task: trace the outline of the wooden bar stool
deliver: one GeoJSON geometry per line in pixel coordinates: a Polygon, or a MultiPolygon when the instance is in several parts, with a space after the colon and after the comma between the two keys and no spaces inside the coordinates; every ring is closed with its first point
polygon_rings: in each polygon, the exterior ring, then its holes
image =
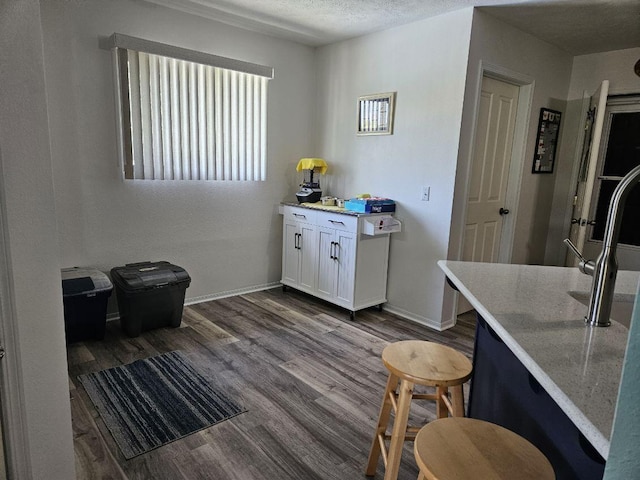
{"type": "Polygon", "coordinates": [[[414,450],[417,464],[420,470],[418,480],[473,480],[477,479],[488,480],[552,480],[556,478],[551,464],[541,451],[524,438],[502,427],[485,421],[469,418],[447,418],[433,421],[422,428],[415,437],[414,450]]]}
{"type": "Polygon", "coordinates": [[[464,416],[464,407],[463,384],[472,376],[472,363],[461,353],[447,346],[425,341],[401,341],[389,345],[383,350],[382,359],[385,366],[390,371],[365,473],[368,477],[375,475],[378,461],[381,454],[386,469],[384,480],[397,480],[404,441],[413,441],[420,427],[407,426],[412,399],[427,399],[436,401],[436,414],[439,419],[449,416],[464,416]],[[435,393],[413,394],[415,384],[424,386],[435,387],[435,393]],[[391,435],[386,434],[392,408],[396,412],[391,435]],[[385,443],[386,439],[390,441],[388,451],[385,443]]]}

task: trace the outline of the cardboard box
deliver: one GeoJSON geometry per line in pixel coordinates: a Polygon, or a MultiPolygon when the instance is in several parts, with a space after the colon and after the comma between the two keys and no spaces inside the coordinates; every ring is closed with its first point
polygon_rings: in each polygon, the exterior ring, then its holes
{"type": "Polygon", "coordinates": [[[371,213],[394,212],[396,208],[395,202],[389,199],[375,198],[369,198],[367,199],[350,199],[345,202],[345,209],[361,213],[371,213]]]}

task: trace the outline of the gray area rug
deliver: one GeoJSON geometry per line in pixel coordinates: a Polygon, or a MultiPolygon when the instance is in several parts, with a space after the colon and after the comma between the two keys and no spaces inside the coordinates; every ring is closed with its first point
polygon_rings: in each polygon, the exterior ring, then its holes
{"type": "Polygon", "coordinates": [[[129,459],[247,411],[217,390],[210,382],[198,372],[182,352],[174,351],[121,366],[78,377],[125,457],[129,459]]]}

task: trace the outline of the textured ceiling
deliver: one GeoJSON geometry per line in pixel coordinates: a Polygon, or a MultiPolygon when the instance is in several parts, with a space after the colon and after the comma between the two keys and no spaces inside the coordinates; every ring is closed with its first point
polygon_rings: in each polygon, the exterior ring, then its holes
{"type": "Polygon", "coordinates": [[[640,0],[570,0],[568,1],[553,1],[542,4],[537,3],[488,7],[483,10],[522,30],[530,33],[575,55],[640,47],[640,0]]]}
{"type": "Polygon", "coordinates": [[[465,7],[476,6],[510,24],[545,40],[575,55],[640,46],[640,0],[145,0],[152,3],[163,5],[252,30],[315,46],[323,45],[422,19],[465,7]]]}

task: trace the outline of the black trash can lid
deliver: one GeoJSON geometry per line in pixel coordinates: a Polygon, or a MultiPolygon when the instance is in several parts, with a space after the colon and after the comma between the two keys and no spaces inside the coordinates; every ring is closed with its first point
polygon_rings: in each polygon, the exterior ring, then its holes
{"type": "Polygon", "coordinates": [[[111,270],[111,275],[114,282],[120,288],[126,291],[133,291],[154,288],[186,282],[188,287],[191,278],[184,268],[177,266],[165,261],[158,262],[144,262],[126,265],[121,267],[116,267],[111,270]]]}
{"type": "Polygon", "coordinates": [[[112,290],[112,284],[107,275],[97,269],[72,267],[70,268],[64,268],[61,270],[63,293],[63,297],[71,296],[93,294],[112,290]]]}

